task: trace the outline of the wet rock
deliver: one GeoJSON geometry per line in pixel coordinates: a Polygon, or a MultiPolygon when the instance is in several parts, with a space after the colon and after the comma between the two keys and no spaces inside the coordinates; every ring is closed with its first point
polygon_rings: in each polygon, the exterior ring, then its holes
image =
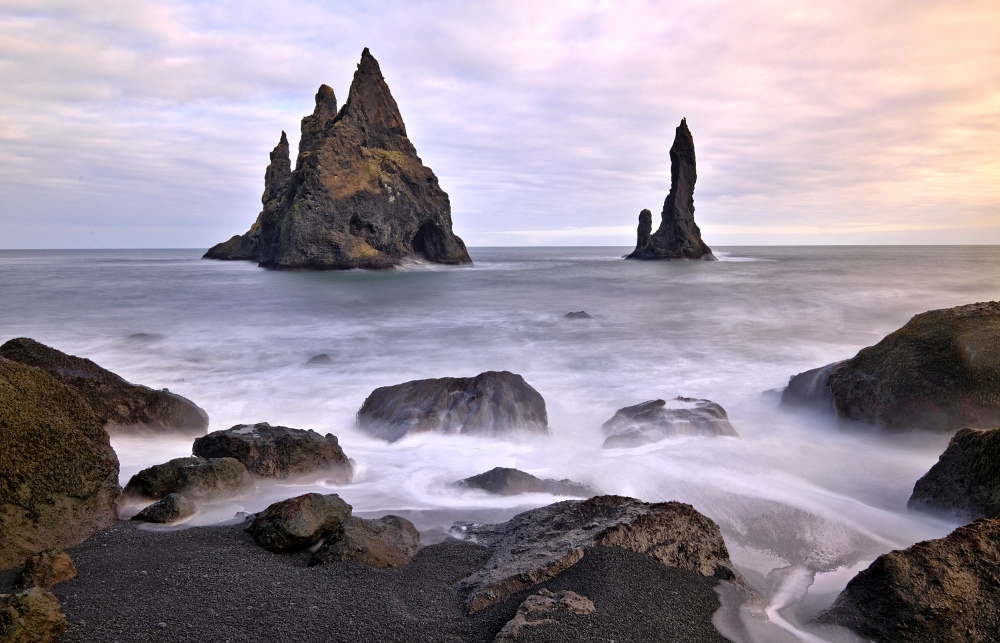
{"type": "Polygon", "coordinates": [[[197,507],[193,501],[179,493],[171,493],[158,501],[148,506],[134,516],[131,520],[162,524],[175,522],[189,517],[197,513],[197,507]]]}
{"type": "Polygon", "coordinates": [[[66,548],[80,543],[96,532],[115,523],[118,518],[116,503],[121,492],[118,482],[119,463],[106,431],[100,425],[91,408],[81,396],[41,369],[0,358],[0,536],[0,571],[20,565],[29,555],[51,548],[66,548]]]}
{"type": "Polygon", "coordinates": [[[357,415],[358,426],[362,431],[379,438],[395,441],[410,433],[425,432],[453,433],[492,436],[499,436],[519,433],[548,434],[546,407],[543,397],[519,375],[504,371],[499,372],[489,371],[470,378],[443,378],[412,381],[397,385],[378,388],[368,396],[357,415]]]}
{"type": "Polygon", "coordinates": [[[178,488],[178,483],[181,471],[184,467],[204,462],[204,458],[194,457],[174,458],[167,462],[144,469],[132,476],[126,485],[124,491],[127,496],[139,499],[161,499],[178,488]]]}
{"type": "Polygon", "coordinates": [[[333,360],[328,354],[324,353],[323,354],[319,354],[312,357],[307,360],[307,364],[317,365],[326,364],[331,364],[333,360]]]}
{"type": "Polygon", "coordinates": [[[514,617],[501,630],[495,638],[493,643],[512,643],[518,641],[524,629],[534,626],[555,624],[568,617],[575,616],[587,616],[597,611],[594,603],[588,598],[569,590],[554,592],[543,588],[538,593],[530,595],[520,606],[514,617]]]}
{"type": "Polygon", "coordinates": [[[309,493],[272,504],[255,516],[247,529],[251,534],[258,545],[273,552],[281,553],[305,549],[317,543],[325,537],[339,530],[351,514],[352,507],[335,494],[324,495],[316,493],[309,493]]]}
{"type": "Polygon", "coordinates": [[[254,482],[244,465],[234,458],[224,457],[206,459],[194,464],[183,466],[178,474],[177,484],[171,492],[182,495],[194,500],[214,500],[235,497],[253,490],[254,482]]]}
{"type": "Polygon", "coordinates": [[[314,431],[259,423],[247,425],[237,425],[227,430],[213,432],[194,440],[193,454],[206,458],[232,457],[241,462],[249,472],[259,477],[282,479],[320,472],[336,482],[350,482],[353,476],[353,466],[339,445],[337,437],[331,434],[321,435],[314,431]]]}
{"type": "Polygon", "coordinates": [[[91,407],[104,428],[111,433],[168,432],[203,433],[208,425],[208,414],[191,401],[165,390],[155,390],[144,386],[132,384],[88,359],[72,356],[28,338],[16,338],[0,346],[0,357],[43,369],[62,383],[80,394],[91,407]]]}
{"type": "Polygon", "coordinates": [[[574,312],[569,312],[564,315],[565,318],[570,319],[590,319],[593,317],[584,311],[578,311],[574,312]]]}
{"type": "Polygon", "coordinates": [[[972,429],[962,429],[955,434],[935,465],[917,481],[908,503],[908,509],[955,515],[965,519],[987,518],[1000,515],[1000,431],[995,430],[987,431],[972,429]]]}
{"type": "Polygon", "coordinates": [[[209,249],[204,258],[254,260],[268,268],[313,270],[363,268],[380,269],[396,266],[409,258],[447,264],[471,263],[465,244],[453,233],[449,199],[432,171],[422,163],[407,135],[403,120],[378,65],[366,47],[356,71],[346,104],[338,111],[333,89],[323,84],[317,91],[315,113],[304,118],[295,170],[291,169],[287,140],[283,132],[264,177],[263,210],[248,232],[209,249]]]}
{"type": "Polygon", "coordinates": [[[660,225],[656,232],[651,234],[652,216],[648,209],[640,212],[637,233],[637,247],[626,259],[687,259],[716,260],[711,250],[702,240],[700,230],[694,220],[693,193],[697,176],[694,143],[685,118],[680,124],[676,129],[675,138],[669,152],[671,163],[671,188],[663,206],[660,225]]]}
{"type": "Polygon", "coordinates": [[[586,497],[596,495],[595,491],[586,485],[569,480],[541,479],[528,473],[512,468],[497,467],[487,472],[458,481],[453,484],[466,488],[483,490],[493,494],[506,496],[527,493],[547,493],[555,495],[586,497]]]}
{"type": "Polygon", "coordinates": [[[51,549],[32,555],[26,560],[18,577],[16,584],[23,588],[39,587],[48,590],[58,584],[76,578],[77,570],[70,556],[60,549],[51,549]]]}
{"type": "Polygon", "coordinates": [[[820,411],[835,412],[835,407],[832,393],[829,383],[830,374],[845,362],[840,361],[825,366],[809,370],[791,377],[788,385],[780,394],[781,404],[785,406],[810,408],[820,411]]]}
{"type": "Polygon", "coordinates": [[[0,641],[7,642],[42,643],[51,643],[56,641],[68,630],[68,623],[57,598],[47,590],[39,587],[34,587],[25,591],[12,594],[0,594],[0,641]]]}
{"type": "Polygon", "coordinates": [[[615,496],[598,496],[584,501],[565,501],[519,514],[505,523],[491,525],[459,524],[453,532],[490,548],[490,557],[483,569],[460,581],[455,587],[467,597],[466,604],[472,614],[557,575],[579,562],[588,549],[599,547],[619,547],[641,553],[665,565],[696,572],[701,575],[746,584],[735,571],[720,531],[716,524],[689,505],[675,502],[647,503],[631,498],[615,496]]]}
{"type": "Polygon", "coordinates": [[[343,524],[341,529],[330,535],[312,557],[309,565],[318,565],[344,560],[355,560],[375,567],[386,568],[398,568],[407,565],[415,554],[422,548],[419,533],[411,522],[399,516],[389,515],[375,520],[352,517],[343,524]]]}
{"type": "Polygon", "coordinates": [[[603,444],[603,448],[630,447],[654,442],[671,437],[696,435],[701,436],[738,436],[722,406],[709,400],[679,397],[668,406],[664,400],[653,400],[618,410],[613,417],[602,425],[603,432],[608,436],[603,444]]]}
{"type": "Polygon", "coordinates": [[[879,642],[912,643],[931,641],[1000,641],[1000,565],[1000,519],[978,521],[957,529],[945,538],[917,543],[908,549],[894,551],[879,557],[866,569],[852,579],[830,608],[819,617],[819,621],[851,628],[867,639],[879,642]]]}

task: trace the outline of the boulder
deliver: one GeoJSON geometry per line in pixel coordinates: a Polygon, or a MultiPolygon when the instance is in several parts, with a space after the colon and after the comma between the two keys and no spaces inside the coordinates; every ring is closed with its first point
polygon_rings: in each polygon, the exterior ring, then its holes
{"type": "Polygon", "coordinates": [[[569,312],[564,315],[565,318],[570,319],[590,319],[593,317],[585,311],[581,311],[569,312]]]}
{"type": "Polygon", "coordinates": [[[694,142],[684,118],[676,129],[675,138],[669,152],[671,163],[671,186],[663,207],[659,228],[651,234],[652,214],[648,209],[640,212],[637,232],[637,244],[635,250],[625,258],[632,259],[684,259],[715,260],[712,250],[702,241],[700,230],[694,220],[693,193],[697,176],[694,142]]]}
{"type": "Polygon", "coordinates": [[[194,502],[188,498],[178,493],[172,493],[146,507],[132,518],[132,520],[161,524],[179,521],[191,516],[197,512],[197,508],[194,502]]]}
{"type": "Polygon", "coordinates": [[[928,641],[1000,641],[1000,567],[1000,519],[978,521],[959,528],[944,538],[917,543],[908,549],[894,551],[879,557],[866,569],[852,579],[830,608],[817,619],[822,623],[831,623],[852,629],[867,639],[879,642],[920,643],[928,641]]]}
{"type": "Polygon", "coordinates": [[[305,549],[317,543],[325,537],[339,530],[351,514],[352,507],[335,494],[324,495],[316,493],[309,493],[272,504],[254,517],[247,529],[258,545],[275,553],[281,553],[305,549]]]}
{"type": "Polygon", "coordinates": [[[172,492],[197,500],[214,500],[235,497],[253,490],[254,482],[244,465],[234,458],[224,457],[207,459],[181,468],[178,476],[177,483],[172,492]]]}
{"type": "Polygon", "coordinates": [[[1000,425],[1000,327],[1000,302],[985,302],[921,313],[873,346],[865,348],[851,359],[793,377],[783,397],[784,404],[818,404],[821,408],[832,406],[839,417],[892,430],[915,428],[943,432],[953,432],[964,427],[989,429],[1000,425]],[[829,390],[829,399],[822,393],[824,376],[829,390]]]}
{"type": "Polygon", "coordinates": [[[908,509],[955,515],[967,520],[1000,516],[1000,430],[985,431],[974,429],[962,429],[955,434],[935,465],[917,481],[908,503],[908,509]]]}
{"type": "Polygon", "coordinates": [[[30,556],[25,562],[18,576],[16,584],[20,587],[27,589],[33,587],[38,587],[48,590],[58,584],[72,579],[77,576],[77,570],[70,556],[60,549],[50,549],[30,556]]]}
{"type": "Polygon", "coordinates": [[[295,170],[291,169],[287,138],[283,132],[266,171],[261,213],[248,232],[211,248],[203,257],[217,259],[251,259],[264,267],[276,269],[313,270],[362,268],[379,269],[396,266],[409,258],[447,264],[472,263],[463,241],[453,233],[449,198],[430,169],[423,165],[407,135],[403,120],[376,61],[366,47],[356,71],[346,103],[338,110],[334,91],[324,84],[318,89],[314,113],[304,118],[295,170]]]}
{"type": "Polygon", "coordinates": [[[608,436],[603,444],[603,448],[631,447],[654,442],[670,437],[687,436],[739,436],[729,421],[726,411],[720,405],[709,400],[678,397],[671,401],[670,408],[663,399],[649,401],[636,405],[619,409],[614,416],[602,425],[603,432],[608,436]]]}
{"type": "Polygon", "coordinates": [[[33,587],[28,590],[12,594],[0,594],[0,641],[7,642],[40,643],[55,643],[68,629],[68,623],[57,598],[51,592],[39,587],[33,587]]]}
{"type": "Polygon", "coordinates": [[[411,522],[399,516],[388,515],[374,520],[352,517],[342,524],[342,528],[329,536],[314,554],[309,565],[327,564],[335,561],[348,560],[355,560],[374,567],[385,568],[398,568],[407,565],[418,551],[422,548],[419,533],[411,522]]]}
{"type": "Polygon", "coordinates": [[[331,364],[333,360],[327,353],[321,353],[323,354],[318,354],[308,359],[306,363],[312,365],[331,364]]]}
{"type": "Polygon", "coordinates": [[[139,499],[160,499],[171,493],[177,488],[181,471],[184,467],[204,462],[204,458],[194,457],[174,458],[167,462],[144,469],[132,476],[126,485],[124,491],[127,496],[139,499]]]}
{"type": "Polygon", "coordinates": [[[353,466],[339,445],[337,437],[331,434],[321,435],[315,431],[290,428],[282,426],[270,426],[267,422],[248,425],[237,425],[227,430],[213,432],[196,439],[193,446],[193,453],[197,456],[208,458],[232,457],[242,463],[250,473],[260,477],[282,479],[320,472],[338,482],[350,482],[353,476],[353,466]]]}
{"type": "Polygon", "coordinates": [[[568,617],[577,616],[587,616],[597,611],[594,603],[588,598],[570,590],[563,590],[556,592],[543,588],[537,593],[528,596],[518,609],[514,617],[500,631],[494,639],[493,643],[512,643],[519,640],[522,631],[533,626],[554,624],[568,617]]]}
{"type": "Polygon", "coordinates": [[[379,438],[395,441],[410,433],[433,432],[494,436],[518,433],[548,434],[546,406],[543,397],[519,375],[504,371],[499,372],[489,371],[470,378],[446,378],[419,380],[378,388],[368,396],[357,415],[358,426],[362,431],[379,438]]]}
{"type": "Polygon", "coordinates": [[[90,360],[66,354],[28,338],[17,338],[0,345],[0,357],[43,369],[62,383],[80,394],[91,407],[102,425],[109,433],[168,432],[203,434],[208,425],[208,416],[204,411],[189,400],[166,390],[155,390],[144,386],[132,384],[90,360]]]}
{"type": "Polygon", "coordinates": [[[586,497],[596,495],[595,491],[586,485],[569,480],[541,479],[528,473],[512,468],[497,467],[487,472],[458,481],[453,484],[465,488],[482,490],[493,494],[505,496],[527,493],[547,493],[555,495],[586,497]]]}
{"type": "Polygon", "coordinates": [[[641,553],[667,566],[680,568],[718,579],[734,581],[745,586],[745,582],[734,569],[719,527],[689,505],[675,502],[647,503],[631,498],[616,496],[599,496],[581,501],[565,501],[519,514],[505,523],[491,525],[459,524],[453,532],[490,548],[490,557],[483,569],[460,581],[455,587],[466,596],[467,609],[472,614],[557,575],[580,561],[588,549],[599,547],[619,547],[641,553]]]}
{"type": "Polygon", "coordinates": [[[0,535],[0,571],[20,565],[28,555],[51,548],[66,548],[80,543],[96,532],[115,523],[118,518],[116,503],[121,492],[118,482],[119,463],[106,431],[100,425],[91,408],[81,396],[41,369],[0,358],[0,535]]]}

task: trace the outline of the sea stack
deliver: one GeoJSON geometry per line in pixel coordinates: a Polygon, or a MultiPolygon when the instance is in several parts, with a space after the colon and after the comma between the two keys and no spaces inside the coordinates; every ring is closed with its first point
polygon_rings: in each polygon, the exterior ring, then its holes
{"type": "Polygon", "coordinates": [[[671,162],[671,188],[663,206],[660,225],[656,232],[652,233],[652,214],[646,208],[639,214],[636,249],[625,258],[648,260],[694,259],[712,261],[716,259],[711,250],[702,240],[700,231],[694,220],[693,193],[697,176],[693,138],[684,118],[676,129],[675,138],[669,153],[671,162]]]}
{"type": "Polygon", "coordinates": [[[293,171],[285,132],[272,152],[266,172],[261,213],[248,232],[212,247],[203,258],[257,261],[261,267],[290,270],[375,269],[391,268],[410,258],[446,264],[472,263],[463,241],[452,232],[449,196],[441,188],[433,171],[422,163],[408,137],[399,111],[376,61],[367,48],[363,52],[345,104],[338,110],[333,89],[322,84],[317,92],[315,111],[302,120],[298,157],[293,171]]]}

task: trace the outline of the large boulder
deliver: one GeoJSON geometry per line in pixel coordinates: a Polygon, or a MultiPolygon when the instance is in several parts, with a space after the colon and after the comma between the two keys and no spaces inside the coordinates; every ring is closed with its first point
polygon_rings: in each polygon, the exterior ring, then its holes
{"type": "Polygon", "coordinates": [[[497,467],[491,470],[456,482],[456,486],[464,488],[482,490],[493,494],[505,496],[516,495],[526,493],[546,493],[556,495],[586,497],[596,495],[595,491],[586,485],[569,480],[541,479],[528,473],[512,468],[497,467]]]}
{"type": "Polygon", "coordinates": [[[119,463],[107,434],[84,399],[41,369],[0,358],[0,571],[17,566],[31,554],[51,548],[65,548],[78,544],[94,533],[115,523],[118,518],[116,503],[121,491],[118,483],[119,463]]]}
{"type": "Polygon", "coordinates": [[[873,346],[862,349],[855,357],[818,371],[808,371],[793,378],[783,397],[784,404],[809,404],[823,408],[833,408],[839,417],[894,430],[914,428],[951,433],[963,427],[990,429],[1000,424],[1000,302],[985,302],[921,313],[873,346]]]}
{"type": "Polygon", "coordinates": [[[210,248],[204,258],[253,260],[267,268],[311,270],[364,268],[375,269],[393,267],[410,258],[446,264],[472,263],[463,241],[453,233],[449,198],[430,169],[423,165],[407,135],[400,113],[377,63],[366,47],[356,71],[346,103],[338,110],[334,90],[323,84],[319,89],[313,114],[304,118],[295,170],[291,168],[287,138],[283,132],[266,171],[261,213],[248,232],[210,248]]]}
{"type": "Polygon", "coordinates": [[[205,459],[197,457],[183,457],[169,460],[168,462],[146,468],[133,475],[124,488],[124,493],[131,498],[140,499],[159,499],[163,498],[178,488],[178,482],[182,471],[185,467],[202,463],[205,459]]]}
{"type": "Polygon", "coordinates": [[[193,453],[197,456],[208,458],[231,457],[241,462],[251,474],[261,477],[282,479],[321,472],[339,482],[350,482],[353,476],[353,466],[339,445],[337,437],[331,434],[321,435],[315,431],[297,429],[280,426],[270,426],[267,422],[248,425],[237,425],[227,430],[214,432],[196,439],[193,446],[193,453]]]}
{"type": "Polygon", "coordinates": [[[1000,641],[1000,535],[1000,519],[978,521],[957,529],[945,538],[917,543],[908,549],[894,551],[879,557],[866,569],[852,579],[830,608],[819,617],[820,622],[831,623],[851,628],[869,640],[890,643],[921,643],[929,641],[1000,641]]]}
{"type": "Polygon", "coordinates": [[[350,517],[352,508],[336,494],[327,494],[310,493],[274,503],[255,516],[247,528],[258,545],[275,553],[283,553],[305,549],[317,543],[324,538],[338,531],[350,517]]]}
{"type": "Polygon", "coordinates": [[[659,399],[620,409],[601,428],[607,436],[603,448],[630,447],[655,442],[669,437],[686,436],[738,436],[722,406],[709,400],[678,397],[668,406],[664,400],[659,399]]]}
{"type": "Polygon", "coordinates": [[[735,570],[718,526],[689,505],[675,502],[647,503],[631,498],[616,496],[598,496],[582,501],[565,501],[519,514],[505,523],[491,525],[461,524],[456,526],[455,533],[490,548],[490,557],[483,569],[458,582],[457,589],[465,594],[469,614],[474,613],[557,575],[579,562],[588,549],[599,547],[619,547],[641,553],[667,566],[680,568],[718,579],[745,583],[735,570]]]}
{"type": "Polygon", "coordinates": [[[956,515],[966,520],[1000,515],[1000,430],[985,431],[974,429],[962,429],[955,434],[935,465],[917,481],[908,503],[909,509],[956,515]]]}
{"type": "Polygon", "coordinates": [[[51,592],[39,587],[33,587],[28,590],[12,594],[0,594],[0,642],[44,643],[55,643],[68,629],[68,623],[57,598],[51,592]]]}
{"type": "Polygon", "coordinates": [[[332,533],[315,553],[310,561],[310,565],[328,564],[336,561],[353,560],[375,567],[384,568],[398,568],[407,565],[422,547],[418,530],[410,521],[398,516],[389,515],[378,519],[364,519],[354,516],[344,522],[340,529],[332,533]]]}
{"type": "Polygon", "coordinates": [[[394,442],[409,433],[426,432],[454,433],[493,436],[519,433],[548,434],[546,406],[543,397],[519,375],[505,371],[489,371],[470,378],[445,378],[418,380],[375,389],[364,402],[357,415],[358,426],[363,432],[394,442]]]}
{"type": "Polygon", "coordinates": [[[203,434],[208,425],[207,413],[189,400],[166,390],[156,390],[140,385],[132,384],[88,359],[69,355],[28,338],[17,338],[0,345],[0,357],[43,369],[67,386],[79,393],[91,407],[104,428],[111,433],[164,432],[203,434]]]}

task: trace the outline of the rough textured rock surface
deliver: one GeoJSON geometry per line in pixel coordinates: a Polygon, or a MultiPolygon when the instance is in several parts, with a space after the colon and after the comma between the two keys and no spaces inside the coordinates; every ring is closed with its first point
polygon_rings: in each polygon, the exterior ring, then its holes
{"type": "Polygon", "coordinates": [[[186,457],[182,458],[176,458],[162,464],[152,466],[142,470],[132,476],[126,485],[124,491],[127,496],[142,499],[160,499],[171,493],[177,488],[181,471],[184,467],[204,462],[203,458],[193,457],[186,457]]]}
{"type": "Polygon", "coordinates": [[[465,244],[453,233],[449,199],[432,171],[423,165],[407,135],[403,120],[376,61],[365,48],[356,72],[345,105],[338,111],[333,89],[323,84],[317,93],[315,112],[303,119],[299,151],[294,171],[291,167],[285,134],[271,155],[271,163],[266,170],[262,212],[248,232],[209,249],[204,258],[257,260],[264,267],[279,269],[378,269],[396,266],[408,258],[448,264],[471,263],[465,244]]]}
{"type": "Polygon", "coordinates": [[[197,456],[207,458],[231,457],[241,462],[249,472],[260,477],[281,479],[321,472],[338,482],[350,482],[353,476],[353,466],[339,445],[337,437],[331,434],[321,435],[314,431],[259,423],[250,425],[237,425],[227,430],[214,432],[196,439],[193,446],[193,453],[197,456]]]}
{"type": "Polygon", "coordinates": [[[596,495],[595,491],[586,485],[569,480],[541,479],[528,473],[512,468],[497,467],[487,472],[458,481],[454,484],[460,487],[483,490],[493,494],[508,496],[526,493],[547,493],[557,495],[588,497],[596,495]]]}
{"type": "Polygon", "coordinates": [[[917,481],[908,503],[908,509],[956,515],[966,519],[994,517],[1000,515],[1000,431],[995,430],[987,431],[972,429],[962,429],[955,434],[935,465],[917,481]]]}
{"type": "Polygon", "coordinates": [[[694,143],[685,118],[675,131],[675,138],[669,152],[671,163],[671,187],[663,207],[659,229],[651,234],[652,216],[648,209],[640,212],[637,233],[637,247],[626,259],[687,259],[716,260],[711,250],[702,240],[700,230],[694,220],[694,210],[693,193],[697,176],[694,143]]]}
{"type": "Polygon", "coordinates": [[[587,616],[597,611],[594,603],[588,598],[570,590],[554,592],[544,588],[537,593],[530,595],[521,605],[513,619],[506,624],[497,635],[493,643],[513,643],[521,639],[522,631],[533,626],[556,624],[568,616],[587,616]]]}
{"type": "Polygon", "coordinates": [[[787,386],[781,393],[781,404],[785,406],[811,408],[822,411],[835,412],[835,406],[829,382],[830,374],[845,362],[840,361],[825,366],[809,370],[791,377],[787,386]]]}
{"type": "Polygon", "coordinates": [[[54,643],[68,630],[68,624],[57,598],[45,589],[34,587],[29,590],[13,594],[0,594],[0,641],[15,643],[54,643]]]}
{"type": "Polygon", "coordinates": [[[272,504],[254,517],[247,529],[258,545],[273,552],[281,553],[305,549],[317,543],[325,537],[339,530],[350,517],[352,508],[336,494],[323,495],[316,493],[309,493],[272,504]]]}
{"type": "Polygon", "coordinates": [[[371,435],[392,441],[398,440],[407,434],[428,431],[492,436],[521,433],[548,434],[546,406],[543,397],[519,375],[504,371],[489,371],[470,378],[443,378],[412,381],[397,385],[378,388],[368,396],[357,415],[358,428],[371,435]]]}
{"type": "Polygon", "coordinates": [[[689,505],[675,502],[647,503],[631,498],[616,496],[599,496],[582,501],[565,501],[519,514],[505,523],[491,525],[459,524],[453,531],[491,549],[491,556],[483,569],[459,582],[457,588],[466,595],[469,614],[474,613],[555,576],[579,562],[585,555],[586,550],[595,547],[619,547],[641,553],[666,565],[696,572],[704,576],[746,584],[735,571],[719,528],[716,524],[689,505]]]}
{"type": "Polygon", "coordinates": [[[132,520],[162,524],[175,522],[191,516],[197,512],[197,508],[194,502],[181,494],[172,493],[145,508],[133,517],[132,520]]]}
{"type": "Polygon", "coordinates": [[[957,529],[945,538],[917,543],[908,549],[894,551],[881,556],[851,580],[830,608],[820,616],[819,621],[849,627],[868,639],[880,642],[964,641],[979,642],[1000,640],[1000,536],[1000,519],[978,521],[957,529]]]}
{"type": "Polygon", "coordinates": [[[0,358],[0,535],[0,571],[20,565],[31,554],[51,548],[65,548],[81,542],[97,531],[115,523],[118,517],[116,503],[121,491],[118,483],[119,463],[107,434],[84,399],[41,369],[0,358]]]}
{"type": "Polygon", "coordinates": [[[382,568],[398,568],[407,565],[422,547],[418,530],[411,522],[399,516],[388,515],[381,518],[372,520],[353,517],[344,522],[341,528],[329,536],[312,557],[310,565],[328,564],[335,561],[354,560],[372,566],[382,568]]]}
{"type": "Polygon", "coordinates": [[[48,590],[60,583],[76,578],[77,570],[70,556],[64,551],[57,549],[50,549],[30,556],[25,562],[18,576],[17,585],[23,588],[39,587],[48,590]]]}
{"type": "Polygon", "coordinates": [[[92,408],[100,423],[111,433],[164,432],[204,433],[208,425],[208,414],[189,400],[165,390],[155,390],[144,386],[132,384],[88,359],[72,356],[28,338],[17,338],[0,345],[0,357],[43,369],[67,386],[80,394],[92,408]]]}
{"type": "Polygon", "coordinates": [[[253,490],[254,482],[243,464],[233,458],[224,457],[207,459],[181,468],[176,486],[170,491],[195,500],[211,500],[234,497],[253,490]]]}
{"type": "Polygon", "coordinates": [[[655,400],[619,409],[612,418],[602,425],[603,432],[608,436],[603,444],[603,448],[630,447],[655,442],[669,437],[686,436],[739,436],[728,419],[726,411],[718,404],[708,400],[678,397],[668,406],[664,400],[655,400]]]}

